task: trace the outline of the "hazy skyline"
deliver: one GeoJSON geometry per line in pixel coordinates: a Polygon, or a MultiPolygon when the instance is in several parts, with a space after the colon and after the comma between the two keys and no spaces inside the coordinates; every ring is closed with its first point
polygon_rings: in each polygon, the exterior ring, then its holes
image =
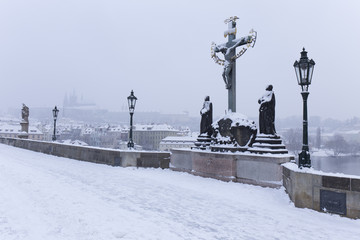
{"type": "Polygon", "coordinates": [[[257,44],[237,60],[237,111],[248,116],[257,116],[259,106],[257,102],[268,84],[273,84],[277,100],[276,115],[282,117],[302,114],[302,101],[293,66],[294,61],[299,59],[303,46],[308,52],[308,56],[316,62],[312,84],[309,88],[309,115],[342,119],[360,115],[360,110],[353,107],[358,100],[359,76],[357,63],[360,52],[360,30],[358,26],[360,19],[360,1],[212,1],[130,1],[58,0],[54,1],[36,0],[0,1],[0,72],[1,86],[0,109],[19,107],[25,102],[29,107],[52,107],[56,105],[62,107],[64,96],[74,91],[85,99],[109,110],[120,111],[127,105],[126,98],[132,89],[138,99],[136,111],[159,111],[165,113],[180,113],[187,110],[193,116],[198,116],[205,96],[209,95],[214,106],[214,115],[221,115],[227,108],[227,92],[221,76],[222,67],[214,63],[210,56],[211,42],[222,43],[228,40],[222,35],[228,26],[223,21],[230,16],[238,16],[237,27],[237,38],[247,35],[252,28],[258,32],[257,44]]]}

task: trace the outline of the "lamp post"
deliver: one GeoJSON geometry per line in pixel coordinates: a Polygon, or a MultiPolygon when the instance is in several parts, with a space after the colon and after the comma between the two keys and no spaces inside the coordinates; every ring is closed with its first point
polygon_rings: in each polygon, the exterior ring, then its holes
{"type": "Polygon", "coordinates": [[[307,105],[307,100],[309,93],[308,88],[311,83],[315,62],[311,59],[310,61],[304,47],[302,53],[301,51],[301,56],[299,61],[295,61],[294,66],[298,83],[301,86],[302,90],[301,94],[303,99],[303,142],[302,151],[299,155],[299,163],[298,161],[299,168],[306,167],[311,167],[311,163],[308,142],[308,128],[307,105]]]}
{"type": "Polygon", "coordinates": [[[130,117],[130,129],[129,138],[128,147],[129,149],[133,149],[134,147],[134,143],[132,138],[133,122],[133,116],[136,103],[137,99],[134,95],[133,89],[129,97],[127,97],[129,109],[130,117]]]}
{"type": "Polygon", "coordinates": [[[56,122],[59,110],[58,110],[56,106],[55,107],[52,111],[53,112],[54,124],[54,130],[52,138],[53,141],[56,141],[56,122]]]}

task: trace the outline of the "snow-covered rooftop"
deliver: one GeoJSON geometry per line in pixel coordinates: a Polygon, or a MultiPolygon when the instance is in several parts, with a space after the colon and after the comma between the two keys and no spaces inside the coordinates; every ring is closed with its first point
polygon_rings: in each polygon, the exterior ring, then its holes
{"type": "MultiPolygon", "coordinates": [[[[13,133],[16,134],[21,133],[21,128],[20,124],[13,125],[11,124],[0,124],[0,134],[9,134],[13,133]]],[[[35,127],[30,125],[29,128],[29,134],[43,134],[39,129],[35,127]]]]}
{"type": "Polygon", "coordinates": [[[122,132],[123,130],[123,128],[119,126],[115,126],[117,127],[110,127],[108,130],[108,131],[113,132],[122,132]]]}
{"type": "Polygon", "coordinates": [[[171,126],[166,124],[159,124],[143,125],[137,124],[133,126],[133,130],[140,131],[180,131],[175,129],[171,126]]]}

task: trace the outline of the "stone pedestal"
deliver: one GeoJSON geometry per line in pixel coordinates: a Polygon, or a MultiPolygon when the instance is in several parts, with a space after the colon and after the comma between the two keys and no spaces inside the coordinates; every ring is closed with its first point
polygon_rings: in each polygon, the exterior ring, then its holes
{"type": "Polygon", "coordinates": [[[248,147],[246,146],[239,146],[236,144],[216,144],[211,146],[211,151],[214,152],[229,152],[233,153],[238,152],[244,152],[248,150],[248,147]]]}
{"type": "Polygon", "coordinates": [[[266,153],[277,154],[288,154],[286,147],[282,142],[282,141],[281,137],[277,135],[259,134],[258,134],[254,141],[252,145],[248,150],[252,153],[257,153],[262,154],[266,153]]]}
{"type": "Polygon", "coordinates": [[[232,113],[230,112],[221,118],[213,124],[214,131],[213,138],[213,143],[211,146],[211,150],[214,152],[225,152],[229,151],[232,152],[236,152],[240,151],[245,152],[255,139],[257,130],[254,122],[247,119],[247,117],[241,114],[237,113],[232,113]]]}
{"type": "Polygon", "coordinates": [[[16,136],[19,138],[24,139],[28,139],[29,136],[28,133],[24,132],[20,133],[16,136]]]}
{"type": "Polygon", "coordinates": [[[193,144],[195,144],[195,148],[197,149],[206,150],[204,149],[209,149],[212,139],[211,137],[206,134],[208,133],[203,133],[205,134],[200,134],[197,139],[197,141],[193,144]]]}
{"type": "Polygon", "coordinates": [[[172,152],[170,162],[170,168],[174,170],[186,172],[196,175],[213,178],[226,181],[232,181],[270,187],[282,187],[282,163],[289,162],[294,156],[287,154],[282,154],[264,155],[238,152],[234,153],[227,152],[225,153],[208,151],[179,149],[171,149],[172,152]]]}
{"type": "Polygon", "coordinates": [[[23,120],[23,121],[20,122],[21,128],[21,133],[18,134],[18,137],[23,139],[27,139],[28,138],[29,122],[27,122],[23,120]]]}
{"type": "Polygon", "coordinates": [[[236,174],[236,164],[233,157],[224,157],[224,154],[218,153],[210,153],[194,152],[192,155],[192,174],[228,181],[234,181],[236,174]]]}

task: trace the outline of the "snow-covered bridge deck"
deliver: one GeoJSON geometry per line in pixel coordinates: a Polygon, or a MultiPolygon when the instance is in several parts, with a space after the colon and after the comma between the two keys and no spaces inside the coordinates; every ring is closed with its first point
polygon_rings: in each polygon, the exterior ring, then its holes
{"type": "Polygon", "coordinates": [[[126,168],[95,164],[47,155],[0,144],[0,240],[21,239],[28,240],[51,239],[92,239],[96,240],[129,239],[285,239],[358,239],[360,232],[360,220],[353,220],[335,215],[320,213],[311,210],[295,208],[283,189],[273,189],[196,177],[189,174],[167,170],[126,168]]]}

